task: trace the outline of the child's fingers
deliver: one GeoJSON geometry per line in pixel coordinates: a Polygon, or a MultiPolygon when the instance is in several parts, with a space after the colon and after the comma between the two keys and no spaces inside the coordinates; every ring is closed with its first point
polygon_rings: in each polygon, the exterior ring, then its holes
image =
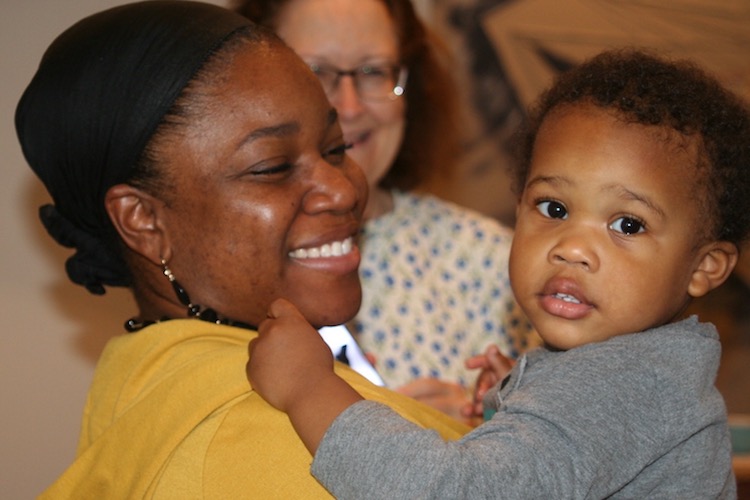
{"type": "Polygon", "coordinates": [[[368,352],[365,352],[364,354],[369,363],[374,367],[376,367],[377,360],[376,356],[372,353],[368,352]]]}
{"type": "Polygon", "coordinates": [[[497,383],[499,379],[495,373],[491,371],[483,371],[477,380],[474,398],[476,402],[481,402],[485,394],[497,383]]]}
{"type": "Polygon", "coordinates": [[[270,305],[267,312],[267,318],[277,319],[283,316],[287,316],[297,314],[299,314],[295,306],[284,298],[278,298],[273,301],[270,305]]]}
{"type": "Polygon", "coordinates": [[[488,364],[487,358],[485,354],[480,354],[471,357],[465,360],[465,367],[468,369],[482,369],[487,368],[488,364]]]}
{"type": "Polygon", "coordinates": [[[253,359],[253,352],[255,345],[255,343],[258,337],[256,337],[251,340],[248,345],[248,355],[249,359],[253,359]]]}
{"type": "Polygon", "coordinates": [[[487,353],[487,358],[490,370],[495,374],[497,380],[502,380],[512,369],[515,363],[514,361],[500,353],[498,349],[491,353],[487,353]]]}

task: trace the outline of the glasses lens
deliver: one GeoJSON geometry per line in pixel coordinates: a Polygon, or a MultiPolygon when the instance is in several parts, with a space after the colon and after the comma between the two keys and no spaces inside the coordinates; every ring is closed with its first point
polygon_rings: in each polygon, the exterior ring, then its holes
{"type": "Polygon", "coordinates": [[[365,65],[356,70],[357,88],[361,98],[367,100],[379,100],[392,99],[401,94],[395,91],[398,84],[399,74],[399,68],[392,66],[387,66],[365,65]]]}
{"type": "Polygon", "coordinates": [[[311,70],[315,73],[329,98],[333,96],[337,90],[341,78],[345,76],[352,77],[360,99],[373,101],[395,99],[403,94],[406,81],[406,70],[392,65],[365,65],[355,69],[346,71],[322,64],[309,63],[311,70]]]}
{"type": "Polygon", "coordinates": [[[309,65],[311,69],[318,78],[326,94],[331,95],[335,90],[338,83],[339,76],[339,72],[335,69],[312,63],[309,65]]]}

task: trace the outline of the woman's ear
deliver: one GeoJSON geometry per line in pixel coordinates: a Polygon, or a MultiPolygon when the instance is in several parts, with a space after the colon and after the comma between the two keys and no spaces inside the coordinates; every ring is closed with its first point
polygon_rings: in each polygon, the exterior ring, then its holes
{"type": "Polygon", "coordinates": [[[735,244],[725,241],[716,241],[707,245],[701,249],[701,259],[698,264],[698,266],[693,272],[688,288],[688,293],[691,297],[696,298],[704,295],[721,285],[730,275],[737,263],[739,254],[738,248],[735,244]]]}
{"type": "Polygon", "coordinates": [[[169,259],[168,251],[169,245],[168,238],[162,223],[162,210],[164,203],[158,199],[138,188],[125,184],[119,184],[110,188],[105,195],[105,208],[114,226],[126,246],[152,262],[159,264],[162,259],[169,259]]]}

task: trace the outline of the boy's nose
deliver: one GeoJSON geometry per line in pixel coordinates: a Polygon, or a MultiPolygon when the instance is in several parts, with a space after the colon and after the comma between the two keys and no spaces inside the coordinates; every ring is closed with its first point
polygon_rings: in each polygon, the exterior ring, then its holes
{"type": "Polygon", "coordinates": [[[599,259],[594,247],[594,236],[584,231],[578,231],[574,233],[570,232],[563,235],[550,251],[548,258],[551,263],[556,265],[560,264],[580,267],[587,271],[593,272],[597,270],[599,266],[599,259]]]}

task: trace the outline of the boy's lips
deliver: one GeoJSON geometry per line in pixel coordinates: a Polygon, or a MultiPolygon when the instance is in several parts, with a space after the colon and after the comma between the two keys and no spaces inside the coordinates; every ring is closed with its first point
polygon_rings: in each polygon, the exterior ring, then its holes
{"type": "Polygon", "coordinates": [[[589,301],[580,286],[573,280],[565,278],[555,278],[547,282],[543,290],[539,295],[539,298],[542,309],[549,314],[566,319],[580,319],[588,315],[590,311],[594,309],[595,305],[589,301]]]}

